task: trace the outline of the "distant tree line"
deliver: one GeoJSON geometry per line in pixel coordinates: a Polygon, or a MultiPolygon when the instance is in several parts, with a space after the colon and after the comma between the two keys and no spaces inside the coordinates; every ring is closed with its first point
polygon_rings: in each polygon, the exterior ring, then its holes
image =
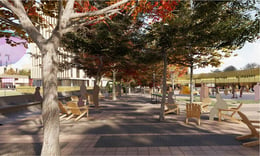
{"type": "MultiPolygon", "coordinates": [[[[223,71],[222,71],[218,69],[211,71],[215,73],[218,72],[223,72],[230,71],[234,71],[238,70],[235,66],[231,65],[223,69],[223,71]]],[[[260,65],[256,63],[249,63],[245,65],[242,69],[243,70],[249,69],[258,68],[260,67],[260,65]]]]}
{"type": "Polygon", "coordinates": [[[31,70],[22,69],[20,70],[16,70],[12,68],[7,69],[4,73],[4,74],[11,75],[23,75],[30,76],[31,70]]]}

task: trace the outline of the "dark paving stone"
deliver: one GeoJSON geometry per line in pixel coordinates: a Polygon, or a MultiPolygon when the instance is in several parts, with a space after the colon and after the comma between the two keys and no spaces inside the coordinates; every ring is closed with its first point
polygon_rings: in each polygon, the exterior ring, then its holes
{"type": "Polygon", "coordinates": [[[191,127],[188,128],[181,125],[175,124],[155,124],[149,125],[134,124],[134,123],[130,125],[125,124],[123,125],[118,124],[116,125],[98,125],[86,126],[83,128],[82,126],[72,127],[71,128],[67,127],[61,127],[61,132],[65,134],[67,133],[80,134],[102,134],[135,134],[133,133],[138,134],[155,133],[159,134],[172,133],[172,132],[177,133],[211,133],[207,130],[200,129],[196,127],[193,128],[191,127]]]}
{"type": "MultiPolygon", "coordinates": [[[[9,156],[16,155],[22,156],[35,155],[41,155],[42,143],[0,143],[0,155],[11,155],[9,156]]],[[[68,143],[60,143],[60,145],[61,149],[65,147],[68,143]]]]}
{"type": "Polygon", "coordinates": [[[40,143],[33,143],[35,144],[29,143],[11,143],[13,144],[7,143],[1,143],[0,146],[0,155],[6,155],[4,154],[13,155],[40,155],[41,149],[42,148],[42,144],[40,143]]]}
{"type": "Polygon", "coordinates": [[[132,136],[101,136],[100,138],[95,145],[95,147],[151,147],[172,146],[220,146],[237,145],[241,145],[241,143],[235,140],[235,136],[233,135],[164,135],[156,136],[152,135],[144,136],[134,136],[130,135],[132,136]]]}

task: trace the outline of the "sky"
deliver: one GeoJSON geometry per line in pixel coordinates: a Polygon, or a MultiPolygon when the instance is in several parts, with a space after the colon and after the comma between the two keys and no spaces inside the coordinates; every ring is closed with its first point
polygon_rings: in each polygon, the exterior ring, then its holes
{"type": "Polygon", "coordinates": [[[260,39],[258,39],[258,40],[252,43],[246,43],[243,48],[234,51],[234,54],[237,54],[238,56],[231,57],[223,59],[221,64],[220,67],[216,68],[209,67],[205,68],[195,69],[194,72],[195,74],[202,73],[208,73],[214,70],[218,69],[222,71],[227,67],[232,65],[237,68],[237,70],[243,69],[247,63],[256,63],[260,65],[260,39]]]}
{"type": "MultiPolygon", "coordinates": [[[[214,70],[218,69],[222,71],[222,70],[231,65],[232,65],[238,69],[238,70],[243,68],[246,64],[251,63],[256,63],[260,65],[260,39],[252,43],[246,43],[243,48],[234,51],[234,54],[238,54],[238,56],[227,58],[223,59],[222,62],[221,66],[217,68],[213,68],[209,66],[210,67],[196,69],[194,70],[194,74],[205,73],[209,73],[214,70]]],[[[11,66],[14,68],[22,69],[25,68],[27,69],[31,67],[31,61],[30,54],[28,54],[29,49],[28,51],[27,49],[27,54],[26,54],[16,63],[11,66]]]]}
{"type": "MultiPolygon", "coordinates": [[[[11,44],[6,44],[6,38],[2,37],[1,39],[0,37],[0,66],[3,65],[11,64],[15,62],[16,62],[21,59],[26,52],[26,49],[23,44],[21,44],[14,46],[9,45],[11,44]]],[[[15,37],[10,37],[10,39],[18,43],[25,42],[25,41],[15,37]]]]}

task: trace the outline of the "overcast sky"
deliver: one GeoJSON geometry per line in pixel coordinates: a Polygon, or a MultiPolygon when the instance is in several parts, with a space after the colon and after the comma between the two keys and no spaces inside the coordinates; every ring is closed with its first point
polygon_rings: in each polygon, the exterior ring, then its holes
{"type": "Polygon", "coordinates": [[[212,67],[204,68],[196,69],[195,68],[194,73],[207,73],[217,69],[222,70],[231,65],[232,65],[238,69],[238,70],[243,68],[246,64],[251,63],[256,63],[260,65],[260,39],[253,43],[246,43],[244,47],[241,49],[234,51],[234,54],[238,54],[238,56],[227,58],[223,59],[222,62],[223,62],[221,66],[217,68],[210,68],[212,67]]]}

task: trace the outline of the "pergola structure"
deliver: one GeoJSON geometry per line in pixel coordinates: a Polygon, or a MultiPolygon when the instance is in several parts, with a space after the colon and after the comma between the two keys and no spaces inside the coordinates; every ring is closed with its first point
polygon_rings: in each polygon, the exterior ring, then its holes
{"type": "MultiPolygon", "coordinates": [[[[193,79],[193,83],[194,81],[195,85],[199,85],[202,83],[220,85],[234,84],[243,85],[252,85],[258,82],[260,82],[260,68],[255,68],[251,69],[244,70],[230,71],[224,72],[208,73],[198,74],[194,74],[193,79]]],[[[178,84],[188,84],[190,80],[189,79],[189,75],[187,75],[181,78],[177,79],[176,79],[175,83],[178,84]]]]}

